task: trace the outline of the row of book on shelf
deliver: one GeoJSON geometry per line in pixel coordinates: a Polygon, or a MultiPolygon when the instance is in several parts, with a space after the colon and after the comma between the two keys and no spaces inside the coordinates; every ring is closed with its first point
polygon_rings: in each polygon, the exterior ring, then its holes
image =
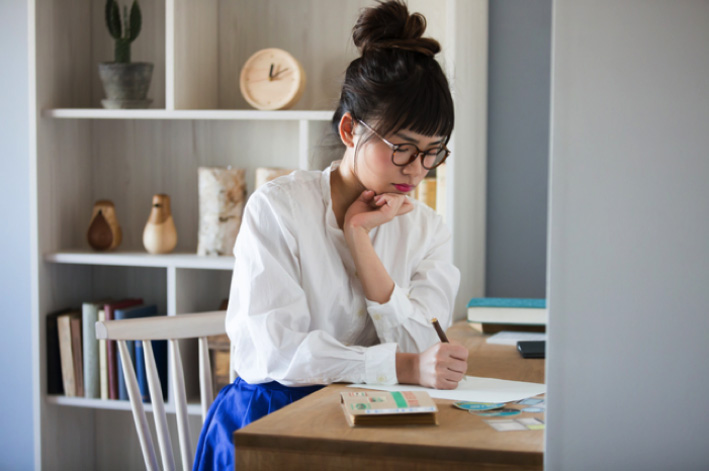
{"type": "MultiPolygon", "coordinates": [[[[83,302],[80,309],[66,309],[46,315],[47,352],[47,381],[49,394],[100,399],[129,400],[123,373],[123,366],[115,340],[96,340],[95,325],[96,321],[130,319],[161,315],[155,304],[145,304],[141,298],[131,298],[117,301],[83,302]]],[[[139,341],[127,341],[126,345],[135,370],[143,402],[150,402],[150,398],[144,359],[143,343],[139,341]]],[[[152,341],[152,347],[164,398],[167,399],[167,340],[152,341]]]]}
{"type": "MultiPolygon", "coordinates": [[[[145,304],[141,298],[131,298],[117,301],[83,302],[80,309],[66,309],[46,315],[47,352],[47,381],[49,394],[100,399],[129,400],[116,341],[96,339],[95,326],[96,321],[129,319],[161,315],[155,304],[145,304]]],[[[545,299],[489,298],[472,298],[468,305],[468,321],[482,326],[482,332],[491,333],[507,330],[545,331],[548,318],[548,312],[545,299]]],[[[229,341],[226,335],[209,338],[211,363],[215,395],[229,380],[229,341]]],[[[150,401],[142,341],[126,341],[127,346],[137,377],[141,394],[145,403],[150,401]]],[[[167,341],[151,341],[164,398],[167,399],[167,341]]],[[[225,309],[227,303],[225,299],[220,308],[225,309]]]]}

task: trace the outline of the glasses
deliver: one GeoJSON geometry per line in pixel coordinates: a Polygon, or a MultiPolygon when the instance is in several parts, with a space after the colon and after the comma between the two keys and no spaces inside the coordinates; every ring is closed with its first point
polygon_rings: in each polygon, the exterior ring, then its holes
{"type": "Polygon", "coordinates": [[[392,143],[380,135],[372,128],[367,124],[360,120],[356,120],[359,122],[376,136],[392,150],[392,162],[397,166],[404,167],[412,163],[417,157],[421,156],[422,165],[425,169],[430,170],[435,168],[441,165],[451,153],[444,145],[436,149],[425,151],[420,150],[416,145],[410,143],[398,144],[392,143]]]}

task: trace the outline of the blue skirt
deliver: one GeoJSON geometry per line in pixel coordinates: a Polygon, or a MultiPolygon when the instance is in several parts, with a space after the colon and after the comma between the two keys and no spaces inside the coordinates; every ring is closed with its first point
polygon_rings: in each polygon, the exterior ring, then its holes
{"type": "Polygon", "coordinates": [[[234,469],[234,455],[233,432],[264,416],[304,397],[322,388],[324,386],[288,387],[276,382],[257,384],[250,384],[238,377],[233,383],[222,388],[209,410],[199,438],[193,467],[193,471],[204,470],[229,470],[234,469]]]}

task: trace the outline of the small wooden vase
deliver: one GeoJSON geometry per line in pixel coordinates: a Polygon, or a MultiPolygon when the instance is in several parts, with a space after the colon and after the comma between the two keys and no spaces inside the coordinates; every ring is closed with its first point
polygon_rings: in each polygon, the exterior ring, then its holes
{"type": "Polygon", "coordinates": [[[89,245],[96,250],[100,251],[111,250],[119,246],[122,240],[122,232],[116,216],[114,204],[109,200],[100,200],[95,202],[91,219],[87,233],[87,237],[89,245]]]}
{"type": "Polygon", "coordinates": [[[168,195],[164,194],[157,194],[153,196],[151,213],[144,229],[143,236],[143,244],[147,251],[152,254],[165,254],[171,252],[175,247],[177,243],[177,233],[170,207],[170,199],[168,195]]]}

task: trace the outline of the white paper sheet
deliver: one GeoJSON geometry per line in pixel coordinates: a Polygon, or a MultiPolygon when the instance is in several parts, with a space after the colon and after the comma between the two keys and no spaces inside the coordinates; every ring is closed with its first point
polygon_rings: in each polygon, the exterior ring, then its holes
{"type": "Polygon", "coordinates": [[[546,333],[536,332],[524,332],[502,331],[493,335],[486,340],[487,343],[494,344],[511,345],[516,346],[518,341],[535,341],[537,340],[542,341],[546,340],[546,333]]]}
{"type": "Polygon", "coordinates": [[[546,392],[546,384],[512,381],[489,378],[466,376],[459,384],[456,390],[442,390],[426,388],[419,386],[397,384],[393,385],[359,384],[351,384],[349,387],[389,391],[427,391],[431,397],[436,398],[460,401],[483,402],[490,402],[495,403],[516,401],[541,394],[546,392]]]}

